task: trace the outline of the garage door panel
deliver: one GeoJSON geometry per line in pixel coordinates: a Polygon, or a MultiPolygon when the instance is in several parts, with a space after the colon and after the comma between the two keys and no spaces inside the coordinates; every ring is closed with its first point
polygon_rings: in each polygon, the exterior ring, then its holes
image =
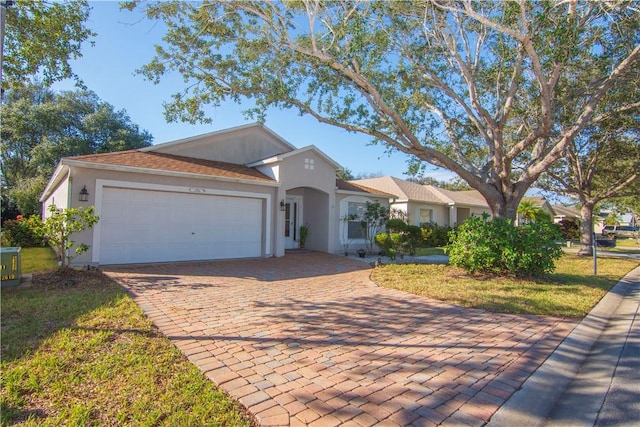
{"type": "Polygon", "coordinates": [[[100,264],[180,261],[252,257],[262,256],[262,199],[180,193],[106,187],[103,191],[103,206],[101,212],[101,235],[100,264]]]}

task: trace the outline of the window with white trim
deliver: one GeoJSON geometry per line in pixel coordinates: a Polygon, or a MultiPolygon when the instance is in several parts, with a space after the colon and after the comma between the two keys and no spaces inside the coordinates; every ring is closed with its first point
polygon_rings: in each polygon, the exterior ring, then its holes
{"type": "Polygon", "coordinates": [[[366,230],[362,226],[362,221],[367,208],[366,206],[366,202],[348,202],[347,207],[347,213],[348,217],[347,226],[348,227],[347,234],[348,239],[366,239],[366,230]]]}
{"type": "Polygon", "coordinates": [[[431,209],[423,209],[421,208],[419,213],[420,215],[420,224],[430,223],[433,222],[433,210],[431,209]]]}

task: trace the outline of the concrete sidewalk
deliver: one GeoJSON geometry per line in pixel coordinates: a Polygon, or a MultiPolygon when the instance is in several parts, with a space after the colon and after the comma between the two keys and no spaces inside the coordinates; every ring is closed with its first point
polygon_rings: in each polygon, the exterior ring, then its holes
{"type": "Polygon", "coordinates": [[[626,426],[640,426],[640,266],[622,279],[572,332],[546,361],[494,415],[487,425],[491,426],[602,426],[607,425],[626,426]]]}

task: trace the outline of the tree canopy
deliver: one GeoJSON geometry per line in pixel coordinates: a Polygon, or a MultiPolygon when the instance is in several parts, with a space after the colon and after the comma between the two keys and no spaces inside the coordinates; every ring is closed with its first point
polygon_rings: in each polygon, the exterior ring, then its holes
{"type": "Polygon", "coordinates": [[[267,1],[209,1],[197,4],[176,1],[147,5],[148,17],[164,21],[168,29],[155,58],[140,71],[156,83],[168,72],[180,72],[186,84],[165,107],[168,120],[209,121],[204,106],[221,104],[225,101],[248,102],[247,112],[262,121],[269,108],[291,108],[329,124],[371,136],[376,141],[435,166],[451,170],[484,195],[495,215],[514,218],[522,196],[546,169],[562,156],[570,142],[602,112],[625,114],[639,105],[637,98],[613,101],[605,96],[620,82],[638,78],[640,51],[640,4],[636,1],[609,2],[545,1],[447,1],[429,0],[402,2],[371,1],[329,2],[306,0],[285,2],[267,1]]]}
{"type": "Polygon", "coordinates": [[[38,199],[49,177],[62,157],[117,151],[150,146],[153,138],[146,130],[140,130],[124,110],[117,110],[111,105],[102,101],[91,91],[79,90],[56,93],[40,85],[29,85],[8,91],[0,111],[2,118],[0,133],[2,188],[17,204],[24,216],[39,212],[40,206],[38,199]]]}
{"type": "MultiPolygon", "coordinates": [[[[603,201],[640,195],[640,108],[632,105],[623,115],[615,111],[600,111],[590,124],[580,131],[567,146],[562,157],[542,176],[537,185],[546,190],[576,199],[581,207],[581,253],[590,255],[592,246],[592,218],[595,207],[603,201]]],[[[640,70],[636,69],[636,78],[625,81],[613,88],[607,96],[611,104],[622,104],[626,99],[640,101],[640,70]]]]}
{"type": "Polygon", "coordinates": [[[70,60],[81,57],[81,44],[95,35],[85,24],[89,16],[90,8],[86,0],[75,0],[66,2],[37,0],[17,0],[6,6],[3,16],[5,20],[4,48],[2,58],[2,90],[23,85],[34,78],[38,78],[48,85],[54,82],[68,78],[79,80],[71,69],[70,60]]]}

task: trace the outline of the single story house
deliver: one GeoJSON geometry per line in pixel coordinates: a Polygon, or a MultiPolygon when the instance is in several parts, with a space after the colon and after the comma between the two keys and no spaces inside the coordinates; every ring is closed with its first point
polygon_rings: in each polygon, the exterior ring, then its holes
{"type": "Polygon", "coordinates": [[[570,206],[556,205],[552,205],[553,210],[555,214],[553,218],[554,223],[558,223],[562,221],[572,221],[578,224],[581,222],[581,217],[580,210],[574,207],[570,206]]]}
{"type": "Polygon", "coordinates": [[[353,250],[366,244],[361,235],[348,240],[348,224],[342,219],[352,212],[360,212],[367,202],[378,202],[387,207],[391,195],[356,182],[336,180],[336,171],[342,167],[314,146],[297,148],[261,124],[250,124],[136,150],[63,158],[50,179],[41,198],[44,216],[52,203],[60,208],[95,207],[100,219],[95,226],[76,235],[74,240],[90,245],[90,250],[76,258],[71,264],[77,266],[283,256],[286,250],[300,247],[300,225],[309,225],[309,233],[305,248],[330,253],[342,253],[347,242],[353,250]]]}
{"type": "Polygon", "coordinates": [[[472,215],[479,216],[485,213],[490,214],[489,206],[483,196],[477,190],[457,191],[447,190],[430,185],[423,185],[390,176],[384,176],[375,178],[363,179],[349,182],[363,185],[368,188],[393,195],[389,202],[391,208],[400,210],[406,214],[408,223],[414,225],[432,222],[442,226],[454,227],[461,224],[472,215]]]}

